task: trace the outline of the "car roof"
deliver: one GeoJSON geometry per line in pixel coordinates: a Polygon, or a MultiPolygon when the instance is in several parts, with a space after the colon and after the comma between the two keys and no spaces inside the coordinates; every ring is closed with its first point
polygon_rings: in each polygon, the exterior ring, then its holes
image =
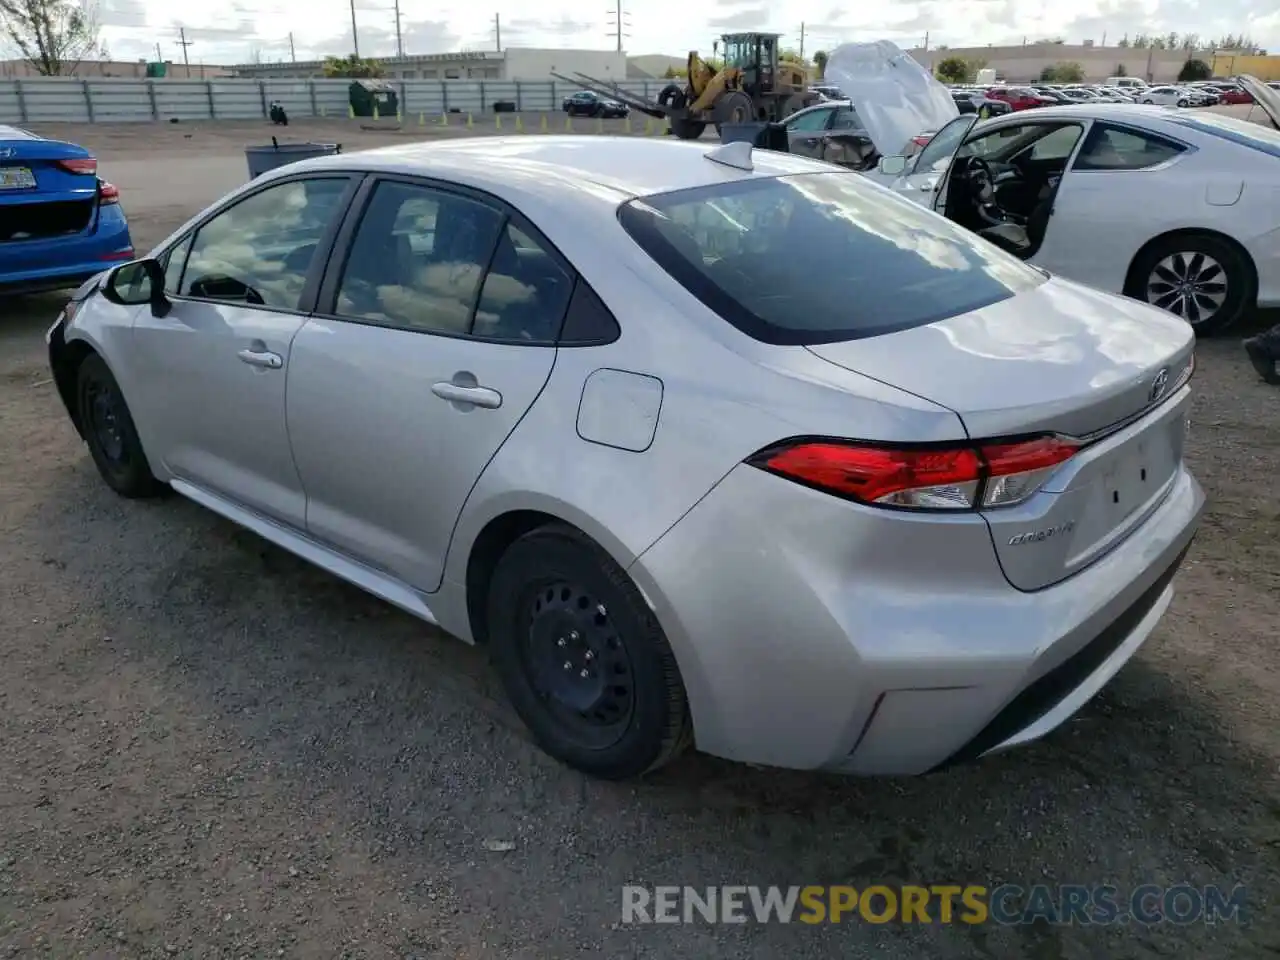
{"type": "Polygon", "coordinates": [[[632,198],[721,183],[802,173],[832,172],[831,165],[799,156],[768,150],[753,150],[753,170],[747,171],[708,159],[718,143],[619,136],[524,135],[511,137],[460,138],[452,141],[420,142],[316,158],[288,166],[287,171],[345,169],[436,178],[490,193],[523,209],[529,201],[542,208],[607,205],[611,209],[632,198]]]}
{"type": "Polygon", "coordinates": [[[43,140],[45,138],[26,130],[9,125],[4,125],[0,124],[0,140],[43,140]]]}
{"type": "MultiPolygon", "coordinates": [[[[1076,119],[1113,120],[1132,123],[1147,123],[1160,126],[1170,114],[1172,108],[1153,105],[1130,103],[1080,102],[1037,108],[1032,116],[1021,113],[1013,115],[1021,122],[1046,119],[1076,119]]],[[[991,123],[1008,121],[1008,115],[986,121],[991,123]]]]}

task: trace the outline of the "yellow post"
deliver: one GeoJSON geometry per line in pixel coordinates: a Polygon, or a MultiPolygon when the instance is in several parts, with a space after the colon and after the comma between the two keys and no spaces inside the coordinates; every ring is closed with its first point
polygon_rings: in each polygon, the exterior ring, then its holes
{"type": "Polygon", "coordinates": [[[624,125],[624,129],[627,134],[630,134],[632,131],[632,127],[630,118],[629,116],[625,118],[624,125]]]}
{"type": "Polygon", "coordinates": [[[523,126],[522,116],[517,113],[515,123],[517,132],[523,132],[524,127],[523,126]]]}
{"type": "Polygon", "coordinates": [[[647,116],[646,116],[644,131],[644,135],[648,136],[652,135],[653,129],[652,118],[647,116]]]}
{"type": "Polygon", "coordinates": [[[468,112],[466,126],[473,129],[474,125],[473,117],[472,113],[468,112]]]}
{"type": "Polygon", "coordinates": [[[502,116],[500,112],[495,115],[495,126],[498,130],[502,128],[502,116]]]}
{"type": "Polygon", "coordinates": [[[565,131],[571,133],[573,132],[572,119],[570,115],[566,115],[565,120],[565,131]]]}
{"type": "Polygon", "coordinates": [[[418,125],[421,127],[425,126],[425,113],[420,111],[418,121],[418,125]]]}
{"type": "Polygon", "coordinates": [[[378,106],[375,100],[373,107],[373,119],[376,121],[380,119],[380,114],[378,106]]]}
{"type": "Polygon", "coordinates": [[[327,117],[327,108],[321,105],[321,117],[323,118],[327,117]]]}
{"type": "Polygon", "coordinates": [[[596,133],[603,133],[604,128],[603,125],[603,118],[597,118],[596,133]]]}
{"type": "Polygon", "coordinates": [[[442,112],[440,117],[439,124],[445,126],[449,125],[448,112],[442,112]]]}
{"type": "Polygon", "coordinates": [[[549,128],[548,121],[546,114],[544,113],[541,118],[540,128],[540,132],[544,134],[548,132],[549,128]]]}
{"type": "Polygon", "coordinates": [[[350,104],[348,106],[348,111],[349,119],[354,119],[355,115],[354,111],[354,107],[350,104]]]}

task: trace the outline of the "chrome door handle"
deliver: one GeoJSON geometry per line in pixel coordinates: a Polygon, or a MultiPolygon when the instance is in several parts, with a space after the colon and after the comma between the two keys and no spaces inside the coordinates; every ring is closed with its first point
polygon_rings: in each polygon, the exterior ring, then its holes
{"type": "Polygon", "coordinates": [[[431,389],[436,396],[456,404],[475,406],[487,409],[495,409],[501,406],[503,396],[497,391],[487,387],[464,385],[446,381],[434,383],[431,389]]]}
{"type": "Polygon", "coordinates": [[[238,358],[243,362],[252,366],[269,369],[280,369],[283,365],[283,358],[278,354],[267,351],[257,351],[249,349],[242,349],[237,354],[238,358]]]}

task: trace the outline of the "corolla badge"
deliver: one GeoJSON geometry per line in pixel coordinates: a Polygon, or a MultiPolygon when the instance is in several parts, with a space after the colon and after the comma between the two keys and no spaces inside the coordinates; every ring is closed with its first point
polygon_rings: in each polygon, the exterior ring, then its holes
{"type": "Polygon", "coordinates": [[[1168,367],[1164,367],[1158,372],[1153,379],[1149,388],[1148,401],[1154,402],[1160,399],[1164,394],[1167,388],[1170,377],[1170,372],[1168,367]]]}
{"type": "Polygon", "coordinates": [[[1076,525],[1075,520],[1069,520],[1051,527],[1039,530],[1025,532],[1011,537],[1008,541],[1008,546],[1016,546],[1031,543],[1043,542],[1048,539],[1061,536],[1072,532],[1076,525]]]}

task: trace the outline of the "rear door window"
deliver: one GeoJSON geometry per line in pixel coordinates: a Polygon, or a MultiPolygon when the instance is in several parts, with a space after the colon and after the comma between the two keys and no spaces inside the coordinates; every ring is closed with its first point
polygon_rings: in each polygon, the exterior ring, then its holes
{"type": "Polygon", "coordinates": [[[856,176],[840,172],[729,182],[635,200],[623,206],[618,214],[623,227],[660,266],[698,299],[748,336],[773,344],[815,344],[873,336],[937,321],[1004,300],[1044,282],[1044,275],[954,224],[856,176]]]}
{"type": "Polygon", "coordinates": [[[1184,151],[1183,146],[1152,134],[1095,122],[1073,165],[1073,170],[1093,171],[1110,170],[1141,170],[1156,166],[1171,159],[1184,151]]]}

